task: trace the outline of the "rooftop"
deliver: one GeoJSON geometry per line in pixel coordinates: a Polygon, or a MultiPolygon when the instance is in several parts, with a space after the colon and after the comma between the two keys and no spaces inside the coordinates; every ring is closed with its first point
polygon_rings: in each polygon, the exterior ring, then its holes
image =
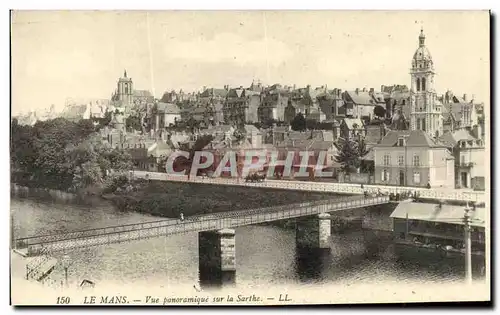
{"type": "Polygon", "coordinates": [[[443,143],[434,141],[427,133],[421,130],[414,130],[410,131],[406,130],[400,130],[396,131],[391,131],[388,133],[386,135],[379,144],[374,147],[393,147],[397,145],[398,139],[402,136],[406,138],[406,147],[417,147],[438,148],[442,148],[446,147],[443,143]]]}
{"type": "MultiPolygon", "coordinates": [[[[390,217],[393,218],[427,221],[452,224],[463,224],[464,212],[464,207],[444,204],[440,208],[438,204],[424,203],[418,203],[414,202],[406,203],[404,202],[399,204],[393,212],[390,217]]],[[[485,215],[486,213],[485,208],[481,208],[477,207],[475,211],[470,211],[471,225],[481,227],[485,227],[485,215]]]]}

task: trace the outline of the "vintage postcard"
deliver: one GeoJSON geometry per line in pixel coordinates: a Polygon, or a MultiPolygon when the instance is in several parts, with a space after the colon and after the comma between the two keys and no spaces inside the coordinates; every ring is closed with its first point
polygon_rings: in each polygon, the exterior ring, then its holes
{"type": "Polygon", "coordinates": [[[16,305],[88,305],[225,306],[490,301],[490,198],[490,11],[11,11],[11,133],[10,144],[11,304],[16,305]]]}

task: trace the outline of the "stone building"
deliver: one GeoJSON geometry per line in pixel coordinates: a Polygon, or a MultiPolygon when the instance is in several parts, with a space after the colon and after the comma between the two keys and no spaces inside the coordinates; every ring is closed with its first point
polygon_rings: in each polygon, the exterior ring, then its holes
{"type": "Polygon", "coordinates": [[[154,97],[149,91],[145,90],[134,90],[134,84],[132,78],[127,76],[127,72],[125,69],[123,76],[119,79],[117,83],[117,87],[111,98],[111,101],[114,106],[117,107],[123,108],[125,112],[129,112],[132,108],[143,107],[154,102],[154,97]]]}
{"type": "Polygon", "coordinates": [[[296,115],[300,113],[304,115],[305,118],[309,120],[322,121],[326,119],[325,114],[321,110],[317,97],[318,95],[327,91],[327,86],[324,86],[314,89],[313,90],[309,84],[305,88],[293,89],[290,94],[288,103],[285,109],[285,122],[290,123],[296,115]]]}
{"type": "Polygon", "coordinates": [[[446,145],[431,138],[429,134],[422,130],[413,130],[411,131],[392,131],[388,132],[381,142],[373,147],[374,154],[375,180],[375,184],[406,186],[426,187],[428,183],[432,187],[436,187],[455,188],[455,160],[453,156],[449,151],[446,145]]]}
{"type": "Polygon", "coordinates": [[[369,91],[365,88],[361,89],[357,88],[353,91],[346,91],[342,94],[345,108],[345,116],[349,117],[362,119],[366,121],[371,121],[375,117],[374,110],[376,106],[386,107],[384,96],[381,92],[375,92],[372,87],[369,91]]]}
{"type": "Polygon", "coordinates": [[[262,95],[262,100],[261,104],[258,109],[259,121],[265,123],[272,120],[277,121],[285,121],[285,110],[288,104],[290,97],[290,89],[285,88],[278,84],[275,84],[263,90],[262,95]]]}
{"type": "Polygon", "coordinates": [[[241,86],[238,88],[229,89],[223,108],[223,116],[226,124],[239,125],[258,122],[258,111],[261,101],[261,97],[260,92],[253,91],[249,89],[246,89],[241,86]]]}
{"type": "Polygon", "coordinates": [[[206,124],[210,123],[217,124],[224,122],[223,108],[230,87],[225,85],[223,89],[211,88],[206,89],[200,94],[199,99],[199,107],[203,108],[198,110],[199,114],[203,110],[203,118],[206,124]]]}
{"type": "Polygon", "coordinates": [[[381,85],[381,91],[384,95],[384,97],[386,104],[386,117],[390,118],[395,115],[398,110],[406,117],[410,117],[410,92],[409,88],[405,85],[395,85],[389,86],[381,85]]]}
{"type": "Polygon", "coordinates": [[[153,130],[157,131],[176,124],[177,121],[180,121],[181,117],[181,112],[179,106],[175,104],[170,103],[156,102],[153,108],[152,113],[153,118],[152,121],[153,126],[153,130]]]}
{"type": "Polygon", "coordinates": [[[443,120],[442,115],[443,111],[442,106],[437,100],[437,96],[434,87],[434,77],[435,75],[434,66],[431,54],[425,45],[425,36],[422,28],[419,38],[419,46],[413,55],[411,67],[411,78],[410,99],[411,107],[410,120],[411,130],[421,130],[425,132],[432,138],[436,138],[443,134],[443,120]]]}
{"type": "Polygon", "coordinates": [[[444,143],[445,143],[452,152],[455,158],[455,166],[456,188],[472,188],[478,190],[485,190],[485,168],[486,160],[488,157],[485,150],[484,138],[476,135],[472,132],[466,129],[462,129],[452,132],[448,131],[439,139],[444,143]]]}

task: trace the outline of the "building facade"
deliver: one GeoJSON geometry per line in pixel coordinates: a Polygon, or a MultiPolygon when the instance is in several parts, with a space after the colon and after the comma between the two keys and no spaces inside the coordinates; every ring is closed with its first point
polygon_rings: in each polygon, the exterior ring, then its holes
{"type": "Polygon", "coordinates": [[[479,137],[469,130],[465,129],[461,129],[454,132],[446,132],[441,138],[442,142],[448,145],[449,149],[452,151],[455,158],[455,166],[456,188],[472,188],[476,190],[485,190],[485,167],[487,155],[486,154],[484,142],[484,138],[479,137]]]}
{"type": "Polygon", "coordinates": [[[454,159],[446,146],[436,142],[423,130],[415,130],[411,131],[391,131],[383,138],[381,142],[373,147],[374,154],[375,180],[375,184],[404,186],[427,187],[427,186],[436,187],[454,188],[455,184],[454,159]]]}
{"type": "Polygon", "coordinates": [[[285,121],[285,110],[288,104],[290,91],[287,89],[282,88],[280,84],[276,84],[262,91],[262,101],[258,109],[259,121],[263,123],[270,121],[285,121]]]}
{"type": "Polygon", "coordinates": [[[241,88],[231,89],[228,92],[227,97],[223,107],[223,116],[226,124],[238,125],[242,125],[246,123],[251,123],[258,122],[258,111],[261,101],[261,97],[260,92],[254,91],[240,87],[241,88]]]}

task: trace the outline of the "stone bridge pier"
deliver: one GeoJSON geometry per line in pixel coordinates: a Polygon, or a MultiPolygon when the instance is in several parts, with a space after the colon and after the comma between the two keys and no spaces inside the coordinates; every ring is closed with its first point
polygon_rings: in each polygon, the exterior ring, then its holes
{"type": "Polygon", "coordinates": [[[201,286],[218,286],[235,284],[236,277],[235,252],[235,230],[231,229],[223,229],[216,231],[207,231],[199,232],[199,278],[201,286]]]}
{"type": "Polygon", "coordinates": [[[331,218],[329,213],[322,213],[316,216],[311,216],[299,218],[296,219],[296,266],[297,272],[300,278],[316,278],[320,276],[324,266],[327,262],[330,255],[331,249],[329,241],[331,234],[331,218]]]}

